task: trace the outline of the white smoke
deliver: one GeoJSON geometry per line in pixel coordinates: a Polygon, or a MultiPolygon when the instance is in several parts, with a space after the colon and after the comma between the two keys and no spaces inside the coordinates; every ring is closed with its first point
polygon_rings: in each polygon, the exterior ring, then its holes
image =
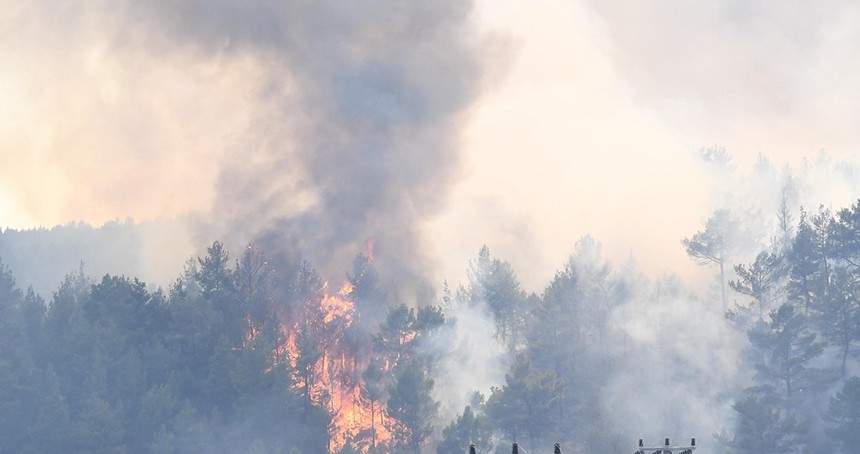
{"type": "Polygon", "coordinates": [[[439,418],[443,421],[452,421],[469,404],[475,392],[481,392],[486,398],[490,393],[490,387],[502,386],[511,361],[506,348],[494,340],[495,327],[486,304],[456,303],[446,310],[446,324],[425,344],[421,346],[422,351],[437,358],[434,367],[433,378],[435,382],[433,398],[440,402],[439,418]]]}

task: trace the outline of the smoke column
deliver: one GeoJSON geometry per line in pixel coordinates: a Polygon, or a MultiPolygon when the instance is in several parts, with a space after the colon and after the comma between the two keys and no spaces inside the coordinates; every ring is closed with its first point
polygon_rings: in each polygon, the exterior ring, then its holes
{"type": "Polygon", "coordinates": [[[129,216],[143,220],[195,211],[203,214],[193,231],[199,249],[217,239],[227,241],[232,251],[263,237],[310,260],[326,277],[342,277],[354,257],[372,238],[380,273],[394,281],[413,281],[429,264],[419,237],[419,223],[445,206],[451,184],[459,175],[459,137],[466,111],[476,96],[481,70],[479,37],[473,23],[471,1],[330,1],[145,1],[107,2],[95,0],[61,8],[49,1],[7,5],[0,20],[4,59],[10,67],[0,78],[0,92],[4,97],[0,135],[5,166],[0,171],[0,208],[15,215],[12,226],[52,225],[79,219],[95,224],[129,216]]]}
{"type": "Polygon", "coordinates": [[[469,29],[470,2],[452,1],[437,2],[373,1],[349,2],[257,1],[239,7],[229,2],[185,2],[177,12],[174,2],[145,2],[134,6],[157,29],[181,46],[192,46],[205,55],[253,56],[265,69],[259,95],[268,115],[250,128],[255,140],[229,155],[219,173],[212,217],[222,224],[214,226],[215,233],[237,243],[263,238],[288,245],[327,273],[342,273],[366,241],[374,241],[380,273],[393,281],[413,281],[426,266],[416,224],[444,206],[449,185],[458,172],[458,121],[474,96],[479,74],[475,34],[469,29]]]}

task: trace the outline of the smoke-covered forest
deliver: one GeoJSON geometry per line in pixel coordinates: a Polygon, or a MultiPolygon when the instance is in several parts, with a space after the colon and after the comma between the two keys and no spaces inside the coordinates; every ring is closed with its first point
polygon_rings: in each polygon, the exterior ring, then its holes
{"type": "MultiPolygon", "coordinates": [[[[71,269],[49,294],[18,286],[12,262],[29,281],[39,276],[36,262],[51,270],[49,256],[80,255],[81,236],[89,249],[115,250],[117,232],[127,238],[141,227],[129,222],[96,229],[82,224],[49,230],[2,232],[3,252],[27,234],[35,255],[10,254],[0,271],[3,349],[0,353],[2,452],[52,452],[457,453],[474,444],[478,452],[509,452],[512,440],[536,453],[560,443],[565,452],[632,452],[635,438],[698,437],[700,447],[714,453],[783,453],[816,450],[854,452],[860,430],[860,248],[860,200],[843,207],[801,207],[804,172],[776,171],[763,160],[750,176],[770,172],[782,185],[768,211],[727,206],[715,211],[677,245],[706,270],[711,284],[701,297],[673,274],[651,279],[634,259],[617,265],[604,258],[600,241],[585,235],[540,292],[525,292],[512,265],[482,245],[468,262],[465,282],[442,282],[423,301],[403,300],[377,267],[373,241],[368,241],[339,281],[325,281],[311,262],[279,249],[251,244],[231,252],[218,240],[190,259],[171,283],[156,287],[122,272],[91,276],[85,263],[71,269]]],[[[718,147],[698,152],[711,161],[726,163],[730,156],[718,147]]]]}
{"type": "Polygon", "coordinates": [[[696,439],[699,453],[857,453],[860,443],[860,117],[859,8],[855,1],[675,0],[635,3],[623,0],[352,0],[181,0],[89,0],[78,2],[0,0],[0,392],[0,453],[156,453],[411,454],[508,453],[515,441],[524,452],[607,453],[633,453],[640,438],[650,445],[696,439]]]}

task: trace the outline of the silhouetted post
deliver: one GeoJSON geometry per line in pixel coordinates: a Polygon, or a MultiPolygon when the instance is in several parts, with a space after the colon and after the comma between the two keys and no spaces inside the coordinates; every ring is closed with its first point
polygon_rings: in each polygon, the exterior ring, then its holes
{"type": "Polygon", "coordinates": [[[559,443],[555,443],[554,446],[554,454],[561,454],[560,444],[559,443]]]}
{"type": "Polygon", "coordinates": [[[672,446],[669,438],[665,438],[663,446],[658,446],[648,447],[644,446],[643,438],[638,440],[638,450],[633,453],[636,454],[671,454],[675,453],[682,454],[692,454],[696,447],[696,443],[695,438],[692,438],[690,445],[684,446],[672,446]]]}
{"type": "Polygon", "coordinates": [[[474,444],[471,444],[469,448],[469,453],[472,454],[476,454],[476,449],[474,444]]]}
{"type": "Polygon", "coordinates": [[[518,447],[518,443],[514,442],[512,446],[512,454],[519,454],[518,447]]]}

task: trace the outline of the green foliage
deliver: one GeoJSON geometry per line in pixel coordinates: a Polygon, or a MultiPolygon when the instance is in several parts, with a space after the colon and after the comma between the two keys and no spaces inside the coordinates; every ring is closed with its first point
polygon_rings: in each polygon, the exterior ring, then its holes
{"type": "Polygon", "coordinates": [[[718,266],[720,274],[720,284],[723,309],[727,310],[727,298],[725,288],[725,269],[729,259],[736,253],[741,241],[741,234],[738,221],[733,217],[729,211],[724,209],[715,211],[707,221],[704,230],[695,233],[692,237],[683,239],[682,243],[688,255],[700,265],[713,264],[718,266]]]}
{"type": "Polygon", "coordinates": [[[421,364],[415,363],[405,363],[400,366],[395,380],[388,390],[387,412],[395,421],[394,431],[395,445],[400,448],[415,454],[420,454],[421,447],[434,432],[434,420],[440,403],[432,399],[431,393],[434,383],[427,375],[421,364]]]}
{"type": "Polygon", "coordinates": [[[817,322],[824,336],[830,343],[838,348],[841,354],[840,371],[842,378],[846,378],[849,357],[856,352],[856,346],[860,339],[860,283],[859,276],[843,268],[837,268],[833,273],[827,303],[818,315],[817,322]]]}
{"type": "Polygon", "coordinates": [[[525,310],[523,306],[525,295],[510,264],[501,260],[492,258],[488,247],[484,245],[480,250],[477,258],[471,262],[468,271],[469,286],[467,291],[469,300],[474,304],[486,304],[493,316],[496,327],[496,337],[499,342],[508,345],[513,349],[519,344],[524,322],[525,310]]]}
{"type": "MultiPolygon", "coordinates": [[[[132,277],[106,275],[92,282],[81,270],[69,275],[46,304],[35,292],[19,290],[8,267],[0,265],[0,452],[193,452],[320,453],[329,451],[335,399],[320,390],[320,364],[344,363],[328,381],[348,384],[376,424],[386,423],[394,435],[392,441],[377,440],[375,429],[353,434],[340,453],[369,452],[461,452],[474,442],[481,453],[509,449],[511,438],[535,447],[558,440],[578,451],[617,451],[627,446],[601,401],[603,388],[630,358],[626,344],[626,302],[645,297],[638,275],[615,273],[594,239],[586,236],[540,296],[524,294],[511,265],[492,256],[486,246],[469,265],[468,285],[442,289],[442,308],[486,307],[496,327],[495,339],[514,360],[502,386],[493,389],[487,401],[468,405],[453,421],[440,421],[434,392],[448,323],[441,307],[392,304],[370,257],[359,253],[347,278],[354,289],[343,297],[355,303],[355,314],[328,320],[321,300],[328,289],[310,263],[275,262],[251,245],[232,261],[221,243],[212,243],[204,256],[193,260],[169,291],[154,290],[132,277]],[[353,357],[328,352],[353,352],[353,357]]],[[[752,263],[736,266],[731,288],[748,297],[759,317],[751,317],[750,348],[739,367],[756,375],[733,405],[738,423],[726,445],[736,452],[794,452],[841,443],[846,453],[859,443],[860,378],[847,379],[839,392],[830,389],[836,374],[824,366],[841,362],[843,377],[857,368],[857,347],[860,342],[860,226],[860,201],[834,216],[823,208],[811,217],[802,212],[794,238],[784,209],[780,214],[784,255],[763,250],[752,263]]],[[[728,213],[715,212],[702,231],[683,242],[689,255],[701,263],[728,264],[737,227],[728,213]]]]}
{"type": "Polygon", "coordinates": [[[491,422],[483,415],[474,413],[471,406],[466,406],[462,414],[461,414],[444,429],[442,433],[443,439],[437,447],[437,454],[443,454],[464,452],[464,448],[471,444],[475,445],[477,452],[489,452],[491,446],[490,439],[492,432],[491,422]]]}
{"type": "Polygon", "coordinates": [[[825,343],[817,341],[817,335],[809,330],[808,321],[806,317],[796,312],[795,308],[789,304],[784,304],[779,308],[771,312],[768,323],[755,326],[749,333],[749,338],[753,347],[759,355],[759,361],[755,363],[757,381],[785,399],[791,399],[799,393],[819,390],[828,384],[827,374],[822,370],[812,367],[810,363],[824,352],[825,343]]]}
{"type": "Polygon", "coordinates": [[[800,429],[793,416],[784,414],[774,397],[758,397],[754,395],[749,395],[742,400],[734,404],[733,408],[738,414],[739,422],[736,436],[728,443],[737,454],[781,454],[797,452],[795,444],[799,441],[800,429]]]}
{"type": "Polygon", "coordinates": [[[362,374],[362,379],[359,391],[362,404],[370,409],[371,426],[370,437],[368,441],[368,446],[370,450],[374,450],[378,447],[377,432],[377,425],[383,410],[381,402],[386,395],[386,383],[383,374],[383,365],[379,359],[373,358],[367,366],[365,370],[362,374]]]}
{"type": "Polygon", "coordinates": [[[534,368],[526,356],[520,354],[511,368],[510,373],[505,375],[505,385],[501,388],[493,388],[486,404],[486,413],[494,423],[498,427],[513,440],[525,438],[533,444],[547,435],[553,435],[557,427],[558,404],[560,396],[561,384],[553,371],[542,371],[534,368]]]}
{"type": "Polygon", "coordinates": [[[789,256],[791,268],[788,286],[788,293],[790,300],[798,302],[803,306],[806,312],[814,310],[826,300],[830,273],[829,255],[831,251],[828,226],[830,222],[829,211],[822,209],[810,219],[807,213],[802,210],[797,232],[789,256]]]}
{"type": "Polygon", "coordinates": [[[764,318],[765,311],[769,310],[769,305],[779,296],[779,284],[785,273],[785,265],[782,257],[772,252],[762,251],[757,256],[754,262],[748,266],[743,264],[735,265],[734,269],[739,279],[728,282],[731,289],[739,293],[751,297],[757,310],[759,320],[764,318]]]}
{"type": "Polygon", "coordinates": [[[845,261],[856,271],[860,266],[860,200],[854,202],[850,208],[846,208],[839,210],[835,218],[831,220],[829,225],[830,235],[829,249],[831,250],[834,257],[845,261]]]}
{"type": "Polygon", "coordinates": [[[271,273],[262,257],[249,249],[231,271],[225,250],[217,243],[210,247],[207,256],[194,262],[166,296],[160,291],[150,291],[137,279],[107,275],[93,285],[81,270],[66,277],[48,308],[31,290],[24,294],[14,287],[14,279],[5,267],[0,266],[0,336],[4,346],[0,355],[0,452],[161,452],[250,452],[282,453],[292,448],[307,452],[324,452],[328,444],[329,412],[316,407],[304,411],[285,367],[272,362],[280,334],[272,296],[271,273]]]}
{"type": "Polygon", "coordinates": [[[212,245],[208,247],[206,256],[197,259],[199,268],[195,271],[195,277],[201,289],[203,298],[209,299],[226,292],[231,292],[234,288],[234,283],[232,273],[228,268],[229,256],[221,243],[216,241],[212,245]]]}
{"type": "Polygon", "coordinates": [[[529,357],[534,365],[544,370],[552,371],[559,379],[558,418],[571,438],[585,431],[590,421],[596,418],[597,405],[580,405],[597,396],[596,389],[600,368],[594,366],[597,351],[600,347],[591,343],[600,336],[594,335],[596,323],[587,323],[589,310],[586,305],[589,300],[580,281],[578,268],[572,258],[562,271],[558,272],[538,302],[532,306],[531,326],[528,333],[529,357]]]}
{"type": "MultiPolygon", "coordinates": [[[[375,330],[376,326],[384,321],[388,304],[388,297],[381,287],[379,275],[370,257],[365,254],[358,254],[354,259],[352,271],[347,274],[347,278],[353,289],[350,295],[355,304],[357,311],[363,315],[353,326],[353,331],[358,331],[366,332],[375,330]]],[[[355,332],[351,335],[356,336],[355,332]]]]}
{"type": "MultiPolygon", "coordinates": [[[[787,450],[792,438],[798,442],[795,447],[814,444],[824,449],[831,440],[825,436],[821,423],[826,388],[837,378],[834,370],[815,365],[841,363],[842,378],[847,374],[849,360],[860,335],[860,310],[857,269],[854,263],[854,248],[857,243],[856,213],[860,204],[855,204],[851,210],[841,210],[835,219],[829,210],[822,207],[812,216],[801,210],[797,232],[785,261],[789,268],[787,290],[788,302],[771,312],[768,320],[757,324],[748,332],[751,343],[749,362],[756,370],[755,385],[746,391],[746,397],[736,404],[740,423],[735,441],[745,437],[745,441],[735,447],[754,445],[751,440],[771,437],[769,442],[787,450]]],[[[757,295],[768,288],[761,272],[770,268],[774,257],[762,252],[751,267],[737,267],[739,278],[736,290],[754,297],[760,303],[764,301],[757,295]]],[[[830,418],[834,422],[848,394],[831,401],[830,418]]],[[[835,430],[832,426],[828,433],[836,440],[835,430]]],[[[751,448],[748,452],[770,448],[751,448]]]]}
{"type": "Polygon", "coordinates": [[[860,377],[854,376],[847,380],[840,391],[831,399],[827,416],[830,426],[828,433],[841,444],[844,452],[854,452],[860,444],[860,377]]]}
{"type": "Polygon", "coordinates": [[[397,368],[401,362],[406,362],[413,359],[414,347],[417,330],[415,314],[414,310],[401,304],[390,309],[384,324],[380,325],[378,333],[373,336],[373,344],[375,352],[385,358],[390,368],[397,368]]]}

